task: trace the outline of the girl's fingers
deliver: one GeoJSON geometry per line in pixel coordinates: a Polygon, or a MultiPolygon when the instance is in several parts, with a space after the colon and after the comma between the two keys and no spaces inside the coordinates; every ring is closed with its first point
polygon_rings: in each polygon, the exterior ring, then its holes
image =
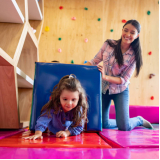
{"type": "Polygon", "coordinates": [[[56,137],[60,137],[62,133],[60,132],[62,131],[60,131],[56,133],[56,137]]]}
{"type": "Polygon", "coordinates": [[[66,135],[64,131],[60,131],[56,133],[56,137],[66,137],[66,135]]]}
{"type": "Polygon", "coordinates": [[[43,136],[35,136],[34,135],[33,140],[38,139],[43,139],[43,136]]]}
{"type": "Polygon", "coordinates": [[[30,139],[30,135],[29,137],[21,137],[24,139],[30,139]]]}
{"type": "Polygon", "coordinates": [[[32,140],[39,139],[43,139],[43,136],[35,135],[34,136],[24,137],[21,138],[26,139],[31,139],[29,140],[34,139],[32,140]]]}

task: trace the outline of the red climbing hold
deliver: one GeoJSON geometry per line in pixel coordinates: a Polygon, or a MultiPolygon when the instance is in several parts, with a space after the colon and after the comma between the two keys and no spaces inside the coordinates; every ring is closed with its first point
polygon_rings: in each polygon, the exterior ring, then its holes
{"type": "Polygon", "coordinates": [[[153,53],[151,51],[147,54],[151,55],[153,53]]]}
{"type": "Polygon", "coordinates": [[[122,23],[126,23],[127,22],[124,18],[122,21],[122,23]]]}
{"type": "Polygon", "coordinates": [[[59,9],[63,9],[63,6],[60,6],[59,9]]]}

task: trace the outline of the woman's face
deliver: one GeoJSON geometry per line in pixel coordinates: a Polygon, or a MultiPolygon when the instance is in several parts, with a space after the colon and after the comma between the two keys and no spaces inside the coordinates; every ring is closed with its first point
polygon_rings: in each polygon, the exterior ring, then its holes
{"type": "Polygon", "coordinates": [[[77,106],[79,99],[79,92],[77,91],[74,92],[64,89],[61,94],[60,97],[60,102],[62,107],[65,113],[66,112],[67,112],[71,110],[77,106]]]}
{"type": "Polygon", "coordinates": [[[131,24],[127,24],[127,26],[126,24],[122,30],[122,43],[126,44],[130,44],[137,38],[138,38],[139,35],[137,29],[131,24]]]}

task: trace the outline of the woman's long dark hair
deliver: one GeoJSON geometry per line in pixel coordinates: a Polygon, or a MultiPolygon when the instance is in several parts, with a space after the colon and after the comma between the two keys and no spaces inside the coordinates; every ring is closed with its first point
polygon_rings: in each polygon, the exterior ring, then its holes
{"type": "MultiPolygon", "coordinates": [[[[133,49],[135,54],[136,68],[136,77],[138,76],[141,68],[143,64],[142,58],[142,54],[140,42],[139,37],[137,38],[131,43],[132,49],[133,49]]],[[[121,50],[121,46],[122,36],[121,39],[117,40],[116,43],[116,44],[111,41],[112,40],[107,40],[108,44],[115,49],[114,50],[115,57],[117,60],[119,67],[123,65],[123,56],[121,50]]],[[[124,24],[123,28],[128,24],[132,24],[137,30],[139,35],[141,28],[141,27],[138,21],[136,20],[129,20],[124,24]]]]}

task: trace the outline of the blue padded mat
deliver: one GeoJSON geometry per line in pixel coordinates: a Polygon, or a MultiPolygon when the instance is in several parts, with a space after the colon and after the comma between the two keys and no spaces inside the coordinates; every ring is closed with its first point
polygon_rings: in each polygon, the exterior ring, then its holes
{"type": "Polygon", "coordinates": [[[44,63],[36,62],[34,84],[32,101],[32,105],[30,123],[30,130],[34,130],[35,128],[36,121],[40,114],[41,109],[48,101],[54,86],[58,83],[61,78],[66,75],[75,74],[78,80],[80,81],[86,92],[89,105],[89,109],[87,114],[89,122],[87,124],[87,131],[101,131],[102,129],[102,123],[101,102],[101,74],[98,70],[96,66],[78,65],[73,64],[51,63],[44,63]]]}

